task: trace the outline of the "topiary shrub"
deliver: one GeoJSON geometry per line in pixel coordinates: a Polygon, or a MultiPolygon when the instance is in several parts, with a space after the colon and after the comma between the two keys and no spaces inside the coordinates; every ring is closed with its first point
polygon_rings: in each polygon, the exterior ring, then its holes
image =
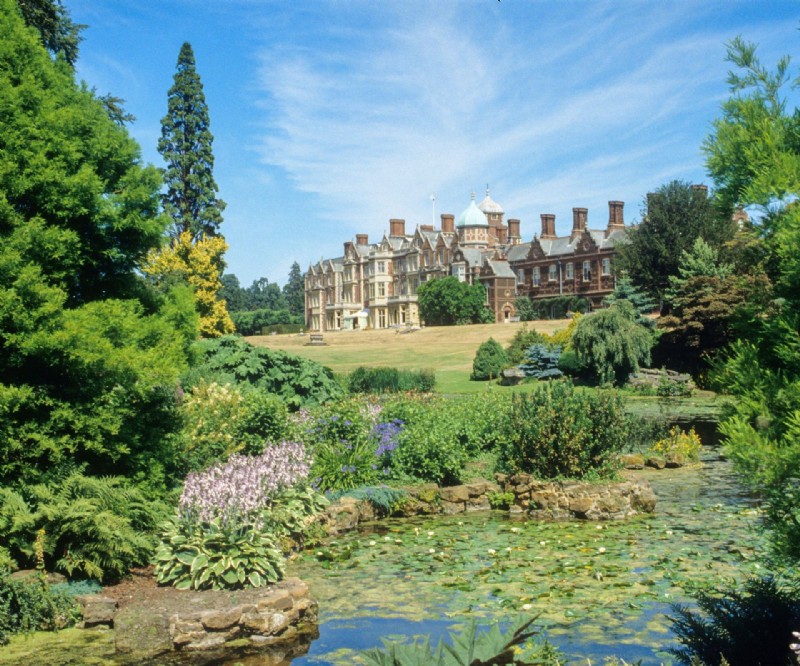
{"type": "Polygon", "coordinates": [[[479,381],[488,380],[499,377],[502,370],[509,366],[509,359],[501,345],[492,338],[481,344],[476,353],[473,363],[473,368],[470,379],[479,381]]]}

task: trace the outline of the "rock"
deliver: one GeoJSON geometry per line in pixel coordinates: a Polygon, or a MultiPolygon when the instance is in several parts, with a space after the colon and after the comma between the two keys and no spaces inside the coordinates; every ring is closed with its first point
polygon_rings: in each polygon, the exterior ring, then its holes
{"type": "Polygon", "coordinates": [[[501,383],[506,386],[512,386],[520,384],[526,377],[525,372],[517,367],[509,368],[502,371],[502,379],[501,383]]]}
{"type": "Polygon", "coordinates": [[[294,604],[292,594],[286,589],[275,589],[263,597],[258,601],[258,610],[288,610],[292,608],[294,604]]]}
{"type": "Polygon", "coordinates": [[[269,622],[270,634],[277,635],[281,634],[290,624],[289,618],[284,614],[276,611],[271,617],[269,622]]]}
{"type": "MultiPolygon", "coordinates": [[[[42,572],[36,569],[24,569],[13,572],[9,576],[10,580],[32,582],[38,579],[42,572]]],[[[45,572],[45,580],[48,585],[54,585],[66,583],[67,579],[64,575],[54,572],[45,572]]]]}
{"type": "Polygon", "coordinates": [[[666,465],[666,461],[662,458],[655,456],[651,456],[646,459],[645,464],[648,467],[654,468],[659,470],[664,469],[666,465]]]}
{"type": "Polygon", "coordinates": [[[622,467],[626,469],[634,469],[636,470],[643,469],[645,465],[645,459],[643,455],[638,453],[632,453],[628,454],[622,454],[619,458],[622,467]]]}
{"type": "Polygon", "coordinates": [[[440,496],[442,501],[452,503],[461,502],[465,502],[469,499],[470,495],[468,487],[463,485],[446,487],[440,489],[440,496]]]}
{"type": "Polygon", "coordinates": [[[117,608],[117,603],[115,599],[99,595],[79,595],[76,599],[81,607],[83,618],[83,626],[86,628],[94,627],[100,625],[113,627],[117,608]]]}
{"type": "Polygon", "coordinates": [[[452,515],[465,512],[465,502],[453,502],[442,500],[441,505],[441,512],[448,515],[452,515]]]}
{"type": "Polygon", "coordinates": [[[587,497],[578,497],[570,500],[569,505],[569,511],[581,517],[585,517],[587,513],[591,510],[594,504],[591,498],[587,497]]]}
{"type": "Polygon", "coordinates": [[[308,596],[309,590],[308,585],[300,579],[296,577],[289,577],[280,583],[281,588],[285,589],[296,599],[308,596]]]}
{"type": "Polygon", "coordinates": [[[242,613],[242,606],[236,606],[232,608],[224,610],[213,610],[205,612],[201,614],[200,622],[205,629],[214,631],[218,631],[227,629],[238,623],[242,613]]]}
{"type": "Polygon", "coordinates": [[[254,612],[250,613],[244,614],[241,617],[241,621],[246,631],[259,634],[266,635],[270,634],[270,615],[259,612],[254,612]]]}
{"type": "Polygon", "coordinates": [[[686,464],[686,460],[684,456],[680,454],[672,454],[667,458],[666,463],[666,468],[678,468],[683,466],[686,464]]]}
{"type": "Polygon", "coordinates": [[[187,644],[184,649],[194,651],[200,651],[209,650],[220,646],[224,644],[226,640],[224,636],[210,636],[206,635],[206,637],[198,641],[187,644]]]}

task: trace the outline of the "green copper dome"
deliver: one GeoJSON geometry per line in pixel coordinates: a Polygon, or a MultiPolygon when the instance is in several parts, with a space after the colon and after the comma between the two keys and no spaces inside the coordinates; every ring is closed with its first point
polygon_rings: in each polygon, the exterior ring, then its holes
{"type": "Polygon", "coordinates": [[[477,206],[475,202],[475,196],[472,192],[470,206],[459,216],[457,224],[458,227],[470,227],[479,226],[488,227],[489,225],[487,217],[477,206]]]}

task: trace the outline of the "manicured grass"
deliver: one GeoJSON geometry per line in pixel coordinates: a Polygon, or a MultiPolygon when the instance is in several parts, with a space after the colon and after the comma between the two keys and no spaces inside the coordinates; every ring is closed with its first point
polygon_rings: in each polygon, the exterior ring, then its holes
{"type": "MultiPolygon", "coordinates": [[[[334,372],[345,374],[360,366],[377,367],[382,366],[416,370],[431,368],[436,372],[437,390],[442,393],[479,393],[487,390],[489,382],[469,381],[474,356],[479,345],[491,337],[506,347],[514,335],[525,323],[430,327],[404,334],[393,329],[368,331],[329,332],[324,335],[326,346],[307,346],[308,336],[291,335],[255,336],[247,338],[254,345],[284,350],[319,362],[331,368],[334,372]]],[[[548,320],[527,323],[528,328],[550,334],[567,326],[570,320],[548,320]]],[[[527,386],[508,388],[493,383],[491,390],[508,391],[527,390],[527,386]]]]}

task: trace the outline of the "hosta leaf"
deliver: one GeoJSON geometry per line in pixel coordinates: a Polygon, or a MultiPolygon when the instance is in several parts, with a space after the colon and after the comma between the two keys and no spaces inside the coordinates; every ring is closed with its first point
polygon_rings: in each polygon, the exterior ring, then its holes
{"type": "Polygon", "coordinates": [[[174,584],[175,589],[182,590],[187,590],[191,588],[192,582],[191,578],[183,578],[174,584]]]}
{"type": "Polygon", "coordinates": [[[248,580],[252,586],[256,588],[264,586],[266,583],[266,581],[258,572],[254,571],[248,575],[248,580]]]}
{"type": "Polygon", "coordinates": [[[196,552],[184,551],[177,553],[176,559],[183,564],[187,565],[191,565],[194,560],[196,556],[196,552]]]}
{"type": "Polygon", "coordinates": [[[238,576],[236,571],[232,570],[226,570],[222,577],[223,580],[230,585],[236,585],[239,581],[238,576]]]}
{"type": "Polygon", "coordinates": [[[201,553],[196,556],[193,560],[191,564],[191,570],[193,573],[199,569],[207,567],[208,563],[208,558],[205,554],[201,553]]]}

